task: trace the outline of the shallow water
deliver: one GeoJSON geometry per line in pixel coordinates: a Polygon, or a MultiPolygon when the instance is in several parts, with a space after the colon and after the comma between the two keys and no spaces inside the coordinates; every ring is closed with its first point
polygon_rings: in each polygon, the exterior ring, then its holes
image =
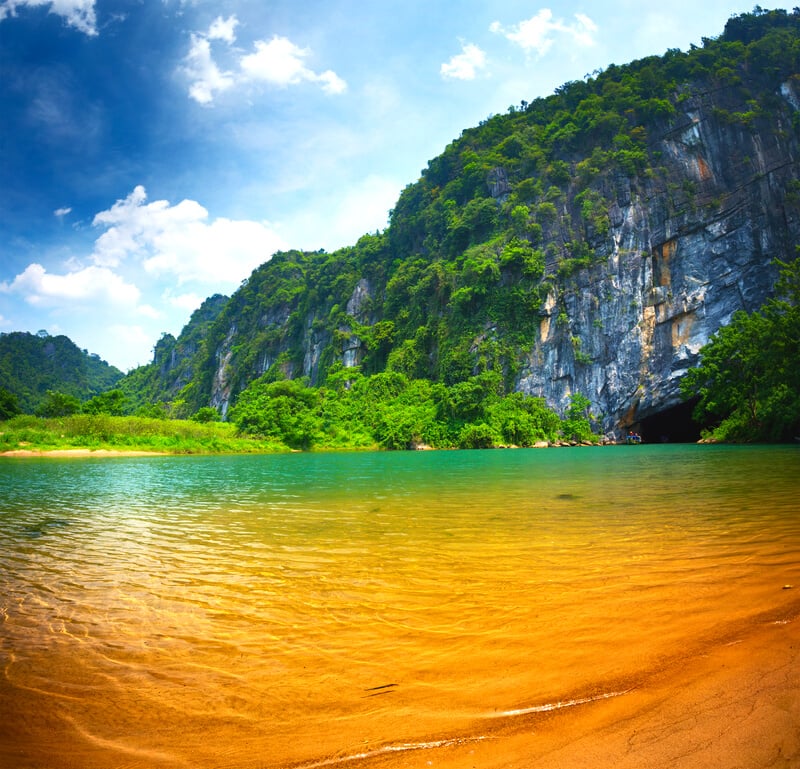
{"type": "Polygon", "coordinates": [[[796,595],[784,585],[800,584],[800,451],[794,447],[636,446],[548,450],[78,459],[13,459],[0,463],[0,711],[0,765],[13,766],[164,766],[221,767],[326,766],[350,759],[489,738],[499,724],[597,699],[624,696],[643,676],[680,657],[696,655],[750,623],[781,620],[796,595]]]}

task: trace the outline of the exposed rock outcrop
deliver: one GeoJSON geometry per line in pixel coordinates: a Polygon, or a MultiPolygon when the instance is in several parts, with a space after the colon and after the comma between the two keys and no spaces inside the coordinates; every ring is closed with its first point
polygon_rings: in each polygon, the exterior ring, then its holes
{"type": "Polygon", "coordinates": [[[800,174],[798,146],[791,120],[799,108],[793,81],[781,88],[784,107],[772,114],[767,132],[719,121],[720,106],[712,92],[686,100],[684,113],[660,139],[654,151],[661,151],[666,171],[660,178],[638,180],[635,189],[622,180],[605,193],[611,200],[608,235],[593,242],[602,259],[576,274],[545,306],[540,338],[518,380],[519,389],[563,408],[572,391],[588,396],[606,431],[620,432],[644,418],[680,402],[679,382],[686,370],[696,364],[701,346],[739,310],[754,311],[770,295],[776,275],[773,259],[791,257],[800,237],[798,202],[787,199],[787,191],[800,174]]]}

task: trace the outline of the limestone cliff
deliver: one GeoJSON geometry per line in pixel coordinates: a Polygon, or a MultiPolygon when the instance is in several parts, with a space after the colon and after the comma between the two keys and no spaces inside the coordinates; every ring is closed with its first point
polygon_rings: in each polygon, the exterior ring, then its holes
{"type": "Polygon", "coordinates": [[[769,296],[775,278],[774,257],[789,258],[800,241],[800,210],[797,198],[789,193],[798,178],[798,143],[792,126],[799,107],[795,79],[781,86],[782,102],[759,129],[719,120],[723,92],[708,91],[688,99],[651,149],[661,154],[667,172],[658,179],[637,179],[635,185],[621,178],[606,180],[610,199],[608,234],[593,243],[605,258],[573,276],[568,284],[552,292],[545,307],[538,339],[518,380],[518,388],[528,393],[544,395],[552,404],[563,404],[571,391],[588,395],[606,430],[620,430],[681,401],[677,385],[683,373],[696,363],[699,349],[737,310],[753,311],[769,296]]]}
{"type": "Polygon", "coordinates": [[[170,369],[184,373],[179,394],[195,407],[212,404],[224,415],[241,390],[257,376],[304,378],[322,385],[333,367],[360,367],[367,374],[388,369],[453,383],[489,367],[502,371],[507,387],[542,397],[562,412],[573,392],[588,396],[605,432],[616,434],[680,402],[678,383],[706,341],[739,310],[752,311],[770,296],[776,275],[773,259],[792,259],[800,236],[800,12],[758,11],[730,19],[723,35],[685,53],[671,51],[564,86],[553,96],[514,108],[464,132],[402,192],[386,229],[335,253],[294,251],[278,254],[255,271],[210,323],[188,379],[176,359],[170,369]]]}

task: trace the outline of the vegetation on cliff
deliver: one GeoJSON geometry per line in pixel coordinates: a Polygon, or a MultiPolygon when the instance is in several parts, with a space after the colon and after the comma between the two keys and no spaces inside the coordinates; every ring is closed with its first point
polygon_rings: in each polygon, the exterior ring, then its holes
{"type": "Polygon", "coordinates": [[[781,274],[777,287],[777,296],[769,301],[758,311],[749,314],[742,312],[736,314],[730,324],[720,329],[701,351],[701,364],[687,373],[680,385],[685,396],[699,398],[695,411],[698,421],[715,426],[705,434],[708,439],[724,441],[776,441],[791,440],[800,435],[800,258],[789,264],[780,262],[781,274]]]}
{"type": "Polygon", "coordinates": [[[514,393],[503,396],[500,375],[495,372],[486,372],[450,386],[424,379],[410,379],[400,372],[387,372],[365,377],[357,370],[340,368],[329,374],[325,387],[311,388],[296,380],[270,381],[269,377],[260,378],[244,391],[230,417],[242,433],[277,440],[293,448],[378,446],[390,449],[404,449],[421,446],[444,448],[487,448],[500,445],[532,446],[539,442],[574,441],[596,441],[586,398],[575,396],[567,418],[563,420],[540,399],[514,393]]]}

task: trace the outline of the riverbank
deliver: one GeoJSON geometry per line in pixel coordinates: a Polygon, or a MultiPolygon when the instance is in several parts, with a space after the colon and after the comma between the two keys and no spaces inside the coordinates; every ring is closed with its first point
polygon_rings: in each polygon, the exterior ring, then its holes
{"type": "Polygon", "coordinates": [[[189,420],[168,420],[129,416],[81,415],[47,419],[24,415],[0,423],[0,457],[131,456],[221,454],[242,454],[289,451],[289,449],[276,441],[239,435],[233,424],[217,422],[200,423],[189,420]]]}
{"type": "Polygon", "coordinates": [[[68,449],[53,449],[49,450],[33,449],[17,449],[0,452],[0,457],[106,457],[117,456],[122,457],[145,456],[165,456],[167,452],[162,452],[139,450],[122,450],[100,449],[70,448],[68,449]]]}
{"type": "Polygon", "coordinates": [[[364,769],[426,769],[432,765],[440,769],[522,769],[530,766],[539,769],[650,769],[655,766],[676,769],[740,769],[783,769],[800,765],[800,602],[796,602],[790,618],[765,619],[761,624],[693,657],[677,659],[633,683],[630,690],[611,696],[509,719],[508,723],[478,739],[452,740],[436,748],[380,753],[354,765],[364,769]]]}

